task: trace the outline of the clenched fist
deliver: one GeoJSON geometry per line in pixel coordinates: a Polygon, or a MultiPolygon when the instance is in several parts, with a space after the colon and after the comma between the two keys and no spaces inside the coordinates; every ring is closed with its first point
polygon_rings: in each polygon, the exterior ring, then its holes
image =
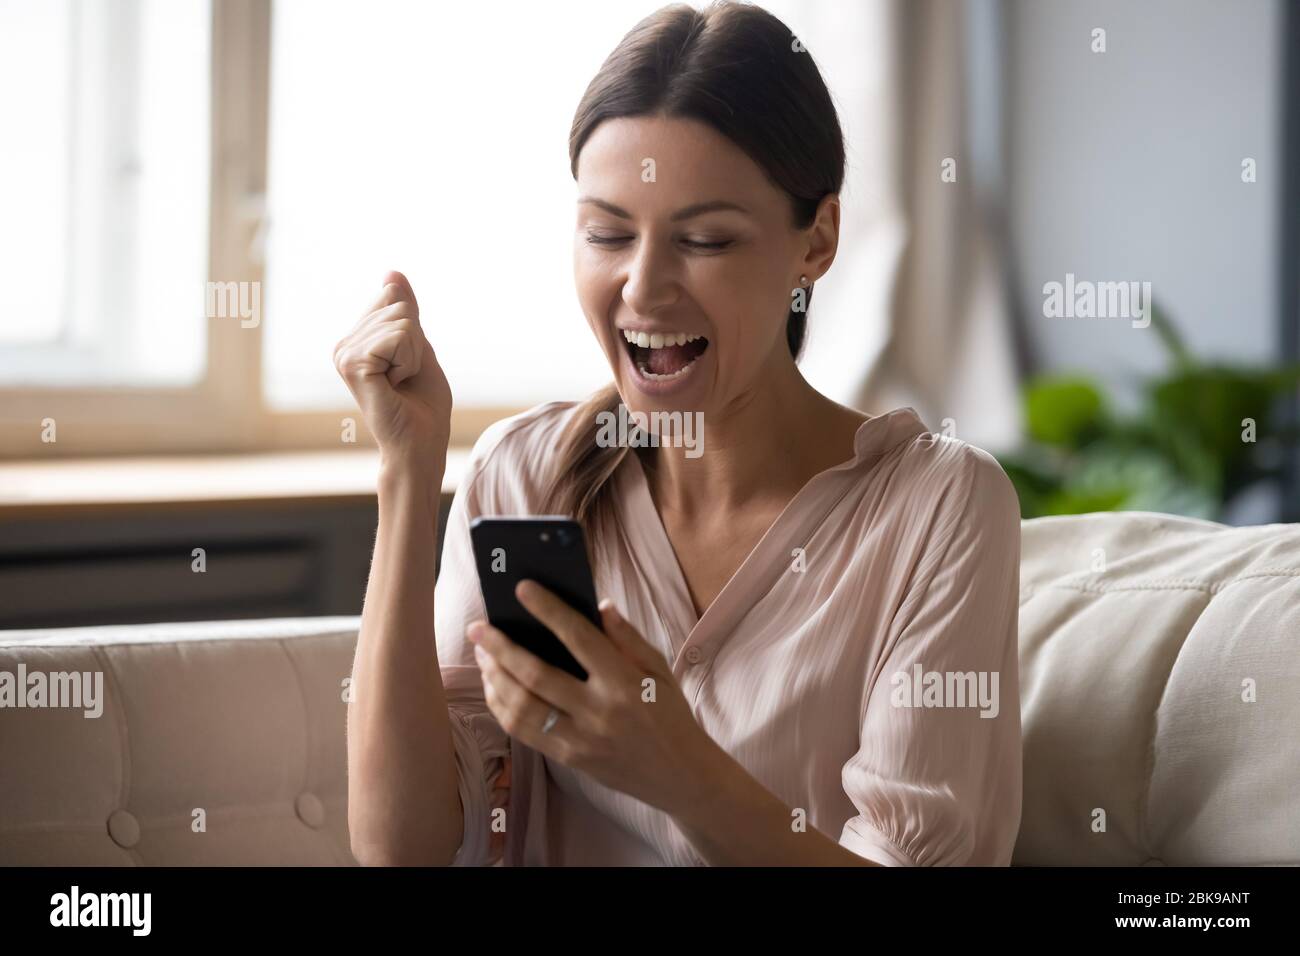
{"type": "Polygon", "coordinates": [[[401,272],[388,272],[378,298],[350,334],[336,345],[334,364],[354,397],[385,461],[431,471],[444,467],[449,436],[452,395],[445,376],[420,325],[418,304],[409,282],[401,272]]]}

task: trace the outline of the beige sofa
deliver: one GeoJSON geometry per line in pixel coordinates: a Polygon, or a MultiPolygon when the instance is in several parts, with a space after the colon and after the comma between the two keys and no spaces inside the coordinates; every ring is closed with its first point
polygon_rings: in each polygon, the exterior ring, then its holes
{"type": "MultiPolygon", "coordinates": [[[[1300,524],[1234,528],[1148,512],[1028,520],[1023,524],[1020,675],[1025,754],[1023,822],[1015,856],[1018,865],[1300,864],[1300,524]]],[[[103,672],[102,715],[94,719],[73,708],[0,708],[0,864],[351,864],[346,822],[345,691],[356,634],[356,618],[323,618],[0,633],[0,672],[103,672]]]]}

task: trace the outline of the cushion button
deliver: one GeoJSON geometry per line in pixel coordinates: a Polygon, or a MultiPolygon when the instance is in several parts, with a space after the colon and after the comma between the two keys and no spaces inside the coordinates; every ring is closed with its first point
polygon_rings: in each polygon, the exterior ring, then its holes
{"type": "Polygon", "coordinates": [[[139,823],[131,813],[122,809],[117,809],[107,819],[107,827],[110,838],[122,848],[129,849],[135,846],[139,842],[140,834],[139,823]]]}
{"type": "Polygon", "coordinates": [[[306,825],[315,829],[323,825],[325,817],[325,811],[322,803],[318,797],[312,793],[306,792],[298,796],[295,803],[295,809],[298,816],[306,825]]]}

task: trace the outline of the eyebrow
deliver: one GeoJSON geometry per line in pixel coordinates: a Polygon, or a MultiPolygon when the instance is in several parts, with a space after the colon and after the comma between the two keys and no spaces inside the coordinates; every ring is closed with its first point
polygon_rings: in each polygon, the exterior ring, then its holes
{"type": "MultiPolygon", "coordinates": [[[[714,211],[734,211],[749,215],[749,210],[735,203],[723,200],[712,200],[691,205],[677,211],[670,216],[670,221],[676,222],[714,211]]],[[[592,204],[620,218],[631,219],[632,215],[620,207],[601,199],[591,196],[582,196],[577,200],[578,204],[592,204]]]]}

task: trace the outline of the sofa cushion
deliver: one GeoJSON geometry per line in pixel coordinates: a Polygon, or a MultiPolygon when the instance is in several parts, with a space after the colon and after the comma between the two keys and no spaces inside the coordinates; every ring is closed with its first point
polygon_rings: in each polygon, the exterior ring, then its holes
{"type": "Polygon", "coordinates": [[[1300,864],[1300,524],[1236,527],[1142,511],[1031,519],[1022,523],[1020,662],[1025,785],[1021,829],[1013,860],[1015,864],[1152,865],[1300,864]]]}
{"type": "Polygon", "coordinates": [[[344,680],[351,672],[358,619],[347,617],[19,631],[0,633],[0,671],[102,673],[102,715],[87,717],[85,708],[21,708],[0,710],[0,748],[5,765],[0,777],[0,861],[6,864],[173,865],[325,865],[353,863],[347,832],[344,680]],[[195,827],[201,809],[206,830],[195,827]]]}

